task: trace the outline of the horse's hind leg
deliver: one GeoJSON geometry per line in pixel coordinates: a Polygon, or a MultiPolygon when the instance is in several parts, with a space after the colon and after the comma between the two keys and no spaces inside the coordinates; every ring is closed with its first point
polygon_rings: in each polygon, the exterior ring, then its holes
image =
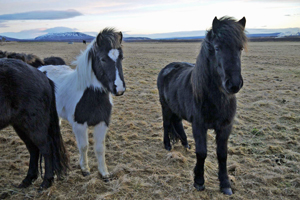
{"type": "Polygon", "coordinates": [[[45,173],[43,181],[41,185],[40,184],[40,189],[44,189],[49,188],[52,184],[54,180],[54,176],[53,161],[53,154],[51,149],[50,141],[47,142],[42,145],[39,145],[40,151],[45,161],[45,173]]]}
{"type": "Polygon", "coordinates": [[[163,122],[164,134],[163,141],[165,149],[169,151],[172,149],[169,136],[169,132],[171,132],[171,122],[172,112],[167,106],[163,106],[162,104],[162,108],[163,122]]]}
{"type": "Polygon", "coordinates": [[[24,142],[30,154],[30,160],[28,172],[26,177],[18,187],[21,188],[25,188],[31,185],[38,177],[38,166],[39,154],[39,150],[37,146],[32,142],[26,133],[22,131],[22,130],[15,126],[14,127],[15,130],[19,136],[24,142]]]}
{"type": "Polygon", "coordinates": [[[172,120],[173,127],[178,135],[181,141],[182,145],[186,148],[190,149],[190,147],[188,143],[186,134],[183,127],[182,120],[183,119],[181,119],[175,115],[173,115],[172,120]]]}
{"type": "Polygon", "coordinates": [[[34,130],[30,132],[29,131],[29,136],[33,144],[38,148],[40,153],[44,159],[45,165],[45,172],[42,184],[40,185],[40,189],[44,189],[49,188],[52,184],[54,180],[53,156],[53,150],[52,152],[51,142],[48,137],[48,129],[45,125],[45,124],[42,123],[38,125],[40,126],[34,128],[34,124],[29,124],[34,130]]]}
{"type": "Polygon", "coordinates": [[[108,181],[110,175],[108,172],[106,163],[105,158],[105,139],[107,128],[107,124],[106,126],[105,122],[102,122],[95,126],[94,131],[94,136],[95,144],[94,148],[95,152],[98,162],[98,169],[100,173],[105,181],[108,181]]]}
{"type": "Polygon", "coordinates": [[[86,123],[84,124],[79,124],[75,122],[73,124],[73,131],[75,134],[76,140],[80,155],[80,166],[82,171],[82,175],[84,176],[88,176],[90,173],[90,169],[88,165],[88,158],[87,156],[89,144],[88,141],[87,127],[88,128],[86,123]]]}

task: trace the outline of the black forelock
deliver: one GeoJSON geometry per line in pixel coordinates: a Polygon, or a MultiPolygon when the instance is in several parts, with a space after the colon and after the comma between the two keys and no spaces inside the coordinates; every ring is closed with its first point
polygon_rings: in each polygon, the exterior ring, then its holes
{"type": "Polygon", "coordinates": [[[231,17],[225,16],[219,19],[219,26],[215,32],[212,29],[208,30],[207,34],[210,38],[208,39],[217,39],[221,43],[226,44],[230,46],[234,45],[244,47],[247,41],[247,38],[245,33],[244,28],[238,21],[231,17]]]}
{"type": "Polygon", "coordinates": [[[99,47],[104,47],[106,49],[117,49],[121,47],[120,37],[118,32],[113,28],[105,28],[98,34],[97,38],[97,42],[100,41],[99,47]]]}

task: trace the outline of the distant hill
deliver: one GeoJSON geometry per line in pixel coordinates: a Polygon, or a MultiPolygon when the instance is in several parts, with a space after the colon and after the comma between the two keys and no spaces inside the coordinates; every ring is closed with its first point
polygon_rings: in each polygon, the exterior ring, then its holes
{"type": "Polygon", "coordinates": [[[88,42],[92,41],[95,37],[85,34],[78,32],[67,32],[65,33],[51,33],[37,37],[33,40],[38,41],[58,41],[75,42],[82,42],[82,40],[86,40],[88,42]]]}
{"type": "MultiPolygon", "coordinates": [[[[6,41],[11,42],[9,41],[30,42],[81,42],[84,40],[90,43],[95,37],[83,33],[77,32],[66,32],[64,33],[51,33],[37,37],[34,39],[19,39],[7,37],[6,36],[0,36],[0,41],[4,37],[6,41]]],[[[291,41],[300,41],[300,32],[296,33],[286,32],[275,32],[273,33],[265,33],[251,34],[247,34],[247,37],[252,41],[286,41],[284,40],[291,41]]],[[[153,39],[149,37],[125,37],[122,39],[126,42],[146,42],[150,41],[157,42],[155,41],[162,42],[177,42],[175,41],[188,42],[201,41],[206,36],[190,36],[176,37],[153,39]]]]}
{"type": "Polygon", "coordinates": [[[125,37],[122,39],[126,42],[130,42],[141,41],[147,41],[151,40],[151,38],[145,37],[125,37]]]}
{"type": "Polygon", "coordinates": [[[0,34],[0,41],[2,41],[2,38],[5,38],[5,41],[20,41],[20,39],[12,38],[4,36],[1,36],[0,34]]]}

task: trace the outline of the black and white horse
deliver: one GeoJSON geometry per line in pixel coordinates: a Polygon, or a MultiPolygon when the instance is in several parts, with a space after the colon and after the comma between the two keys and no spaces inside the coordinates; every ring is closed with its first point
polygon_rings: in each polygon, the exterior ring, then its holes
{"type": "Polygon", "coordinates": [[[1,115],[0,120],[0,130],[11,124],[14,129],[25,144],[30,154],[30,160],[28,172],[26,177],[19,186],[21,188],[29,187],[38,177],[38,164],[40,156],[44,157],[45,163],[45,172],[44,179],[40,187],[41,189],[50,187],[54,179],[54,174],[60,176],[65,174],[69,165],[69,159],[66,152],[60,131],[59,124],[59,120],[56,109],[55,94],[53,82],[46,77],[43,73],[31,66],[20,60],[14,59],[2,58],[0,61],[0,111],[1,115]]]}
{"type": "Polygon", "coordinates": [[[243,80],[241,74],[241,53],[247,41],[244,31],[246,21],[245,17],[238,21],[228,17],[224,17],[219,20],[216,17],[213,21],[212,29],[208,31],[202,45],[195,65],[187,63],[171,63],[161,70],[157,82],[163,117],[164,137],[164,145],[167,150],[171,150],[170,137],[180,139],[183,145],[188,148],[187,138],[182,125],[182,118],[192,123],[192,128],[196,146],[196,152],[197,162],[194,171],[195,175],[194,180],[194,185],[197,190],[204,190],[204,164],[207,153],[207,129],[214,129],[216,133],[217,152],[217,156],[219,164],[219,176],[221,192],[231,196],[232,192],[227,173],[227,143],[232,127],[234,117],[236,110],[236,99],[235,94],[243,87],[243,80]]]}
{"type": "Polygon", "coordinates": [[[89,142],[87,133],[88,127],[94,127],[95,152],[98,162],[98,170],[105,179],[109,177],[105,159],[105,136],[109,124],[112,107],[113,106],[111,94],[118,96],[122,95],[125,91],[125,84],[123,76],[122,65],[123,54],[121,45],[122,41],[122,33],[109,28],[106,28],[98,34],[95,40],[88,45],[86,50],[79,55],[74,63],[78,66],[74,70],[65,65],[59,66],[50,65],[39,68],[41,71],[46,72],[47,76],[54,81],[57,87],[56,93],[57,105],[57,110],[60,117],[68,120],[71,124],[75,134],[80,154],[80,164],[82,172],[84,176],[88,175],[90,172],[87,155],[89,142]]]}

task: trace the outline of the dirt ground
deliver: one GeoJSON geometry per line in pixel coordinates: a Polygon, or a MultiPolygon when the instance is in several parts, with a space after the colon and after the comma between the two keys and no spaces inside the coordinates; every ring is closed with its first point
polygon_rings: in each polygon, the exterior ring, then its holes
{"type": "MultiPolygon", "coordinates": [[[[109,182],[104,182],[98,173],[96,160],[93,150],[93,138],[90,130],[89,164],[91,168],[91,175],[87,177],[82,176],[78,161],[79,155],[75,138],[67,121],[63,121],[61,129],[65,143],[71,157],[71,170],[66,178],[60,182],[56,180],[52,187],[42,192],[36,191],[42,180],[38,179],[33,185],[26,189],[18,189],[14,186],[19,184],[25,176],[28,168],[29,156],[24,144],[14,131],[9,127],[0,131],[0,198],[13,199],[169,199],[257,199],[261,200],[270,199],[300,199],[300,42],[248,42],[248,52],[243,53],[242,59],[244,86],[237,96],[238,100],[238,106],[235,123],[229,142],[228,167],[234,194],[230,197],[225,196],[219,192],[219,182],[217,176],[218,167],[216,155],[215,134],[211,129],[208,133],[208,155],[205,166],[206,190],[201,192],[196,191],[193,186],[193,170],[196,161],[195,154],[195,145],[193,140],[191,127],[189,123],[183,122],[192,149],[186,151],[179,143],[175,145],[171,152],[164,150],[162,140],[162,121],[161,112],[156,85],[156,79],[159,72],[164,66],[173,61],[181,61],[194,63],[200,48],[200,43],[123,43],[124,55],[123,68],[127,89],[124,95],[119,97],[114,97],[114,105],[111,123],[106,140],[106,160],[109,170],[113,175],[114,179],[109,182]]],[[[50,56],[60,56],[69,64],[86,46],[80,43],[69,44],[65,43],[5,43],[0,46],[1,51],[12,51],[20,53],[32,53],[42,58],[50,56]]]]}

